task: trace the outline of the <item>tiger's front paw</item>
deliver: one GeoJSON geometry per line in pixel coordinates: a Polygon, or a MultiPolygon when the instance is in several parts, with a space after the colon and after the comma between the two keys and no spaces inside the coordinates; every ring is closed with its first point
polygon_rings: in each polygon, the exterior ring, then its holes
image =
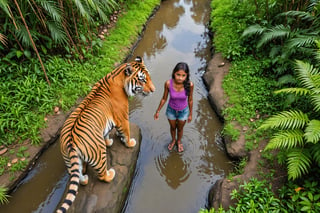
{"type": "Polygon", "coordinates": [[[136,144],[136,140],[132,138],[132,139],[129,140],[126,144],[127,147],[134,147],[136,144]]]}
{"type": "Polygon", "coordinates": [[[106,146],[110,147],[111,145],[112,147],[113,142],[113,139],[107,139],[105,140],[106,146]]]}

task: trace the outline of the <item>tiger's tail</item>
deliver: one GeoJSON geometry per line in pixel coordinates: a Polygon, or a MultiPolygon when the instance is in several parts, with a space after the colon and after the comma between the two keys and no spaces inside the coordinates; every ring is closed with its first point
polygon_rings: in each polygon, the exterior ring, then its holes
{"type": "Polygon", "coordinates": [[[63,213],[67,212],[67,211],[74,201],[78,192],[79,185],[81,180],[80,180],[82,175],[81,172],[81,166],[80,159],[77,152],[76,151],[70,142],[68,144],[69,157],[71,166],[69,170],[71,178],[70,179],[68,191],[65,197],[65,199],[59,208],[60,209],[57,209],[56,213],[63,213]]]}

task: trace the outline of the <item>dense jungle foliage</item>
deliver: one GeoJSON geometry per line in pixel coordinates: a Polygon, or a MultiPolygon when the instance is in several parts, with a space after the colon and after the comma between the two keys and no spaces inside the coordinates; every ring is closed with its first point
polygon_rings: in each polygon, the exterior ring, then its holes
{"type": "Polygon", "coordinates": [[[237,201],[236,206],[226,210],[222,208],[215,210],[201,210],[201,212],[320,212],[320,191],[319,187],[320,169],[320,122],[319,118],[320,102],[320,71],[319,67],[320,51],[320,21],[320,0],[288,1],[274,0],[270,1],[250,0],[212,0],[211,26],[214,33],[213,43],[217,52],[221,53],[233,63],[229,73],[224,81],[223,86],[229,98],[229,107],[224,111],[226,119],[224,133],[236,138],[240,134],[234,131],[231,122],[235,120],[243,126],[249,126],[249,135],[246,135],[246,147],[250,149],[255,148],[258,141],[264,138],[270,140],[263,153],[266,158],[272,159],[269,150],[278,150],[277,155],[278,162],[286,165],[288,181],[275,195],[271,188],[270,179],[262,180],[252,179],[232,192],[232,198],[237,201]]]}
{"type": "MultiPolygon", "coordinates": [[[[24,144],[29,143],[36,145],[41,144],[40,130],[46,126],[46,116],[62,110],[67,111],[75,104],[77,99],[86,95],[90,90],[92,85],[104,76],[125,59],[134,43],[137,39],[153,10],[160,4],[161,0],[108,0],[104,1],[96,0],[7,0],[0,2],[0,113],[0,151],[7,148],[10,155],[14,155],[19,159],[17,163],[9,167],[10,161],[8,157],[0,156],[0,176],[4,173],[10,173],[10,178],[14,177],[16,171],[23,170],[28,163],[28,151],[24,144]],[[12,147],[20,146],[18,151],[11,150],[12,147]]],[[[0,186],[0,203],[7,201],[6,189],[0,186]]]]}
{"type": "Polygon", "coordinates": [[[123,59],[140,31],[144,22],[150,14],[138,11],[150,11],[150,7],[154,6],[154,2],[161,2],[155,0],[146,2],[117,0],[102,1],[98,0],[71,0],[67,1],[59,0],[54,1],[48,0],[12,0],[8,1],[0,1],[0,81],[0,145],[9,145],[30,139],[32,144],[40,143],[39,131],[45,124],[45,115],[52,113],[55,107],[66,109],[73,105],[78,97],[87,93],[90,89],[90,85],[98,80],[123,59]],[[115,22],[119,13],[127,13],[129,18],[117,24],[123,29],[111,33],[106,28],[115,22]],[[130,10],[135,11],[130,15],[130,10]],[[109,35],[108,39],[102,42],[109,35]]]}

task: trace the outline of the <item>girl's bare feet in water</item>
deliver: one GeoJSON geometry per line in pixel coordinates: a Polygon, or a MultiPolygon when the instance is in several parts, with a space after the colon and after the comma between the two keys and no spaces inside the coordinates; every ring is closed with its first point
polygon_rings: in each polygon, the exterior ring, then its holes
{"type": "Polygon", "coordinates": [[[175,141],[171,141],[173,142],[169,143],[168,148],[169,152],[170,150],[171,152],[175,144],[175,141]]]}
{"type": "Polygon", "coordinates": [[[178,144],[178,152],[183,152],[184,150],[184,149],[182,144],[179,140],[177,144],[178,144]]]}

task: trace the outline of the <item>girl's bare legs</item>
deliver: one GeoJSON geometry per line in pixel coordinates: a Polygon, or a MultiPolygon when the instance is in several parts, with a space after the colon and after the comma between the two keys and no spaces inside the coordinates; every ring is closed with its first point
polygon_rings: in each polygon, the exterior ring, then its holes
{"type": "Polygon", "coordinates": [[[168,149],[171,151],[173,148],[176,142],[176,137],[177,121],[175,120],[170,120],[168,119],[170,126],[170,132],[172,139],[171,143],[168,145],[168,149]]]}
{"type": "Polygon", "coordinates": [[[184,151],[183,146],[181,142],[181,141],[183,134],[183,129],[186,122],[184,119],[184,121],[180,120],[177,120],[177,140],[178,148],[178,152],[182,152],[184,151]]]}

